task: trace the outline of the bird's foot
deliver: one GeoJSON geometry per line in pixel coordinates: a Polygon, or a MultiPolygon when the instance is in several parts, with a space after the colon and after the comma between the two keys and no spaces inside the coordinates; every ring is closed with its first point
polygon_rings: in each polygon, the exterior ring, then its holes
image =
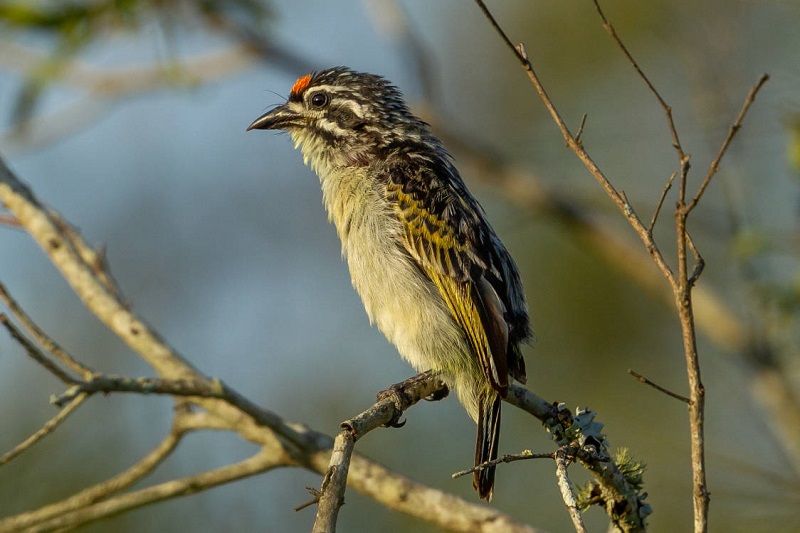
{"type": "Polygon", "coordinates": [[[439,401],[447,397],[450,391],[448,386],[443,383],[441,388],[432,394],[424,398],[427,401],[439,401]]]}
{"type": "MultiPolygon", "coordinates": [[[[416,375],[399,383],[392,385],[386,389],[378,393],[377,397],[379,401],[388,400],[394,408],[394,412],[392,418],[383,426],[399,428],[405,425],[405,421],[400,421],[403,412],[412,404],[419,400],[419,397],[414,398],[408,391],[416,387],[422,382],[430,380],[432,376],[437,375],[430,370],[416,375]]],[[[441,387],[433,393],[423,398],[428,401],[437,401],[446,397],[450,391],[442,382],[441,387]]]]}
{"type": "Polygon", "coordinates": [[[392,418],[382,426],[393,428],[400,428],[404,426],[407,421],[400,421],[405,408],[409,404],[403,385],[407,382],[406,381],[396,384],[394,384],[377,394],[378,401],[388,400],[393,408],[392,418]]]}

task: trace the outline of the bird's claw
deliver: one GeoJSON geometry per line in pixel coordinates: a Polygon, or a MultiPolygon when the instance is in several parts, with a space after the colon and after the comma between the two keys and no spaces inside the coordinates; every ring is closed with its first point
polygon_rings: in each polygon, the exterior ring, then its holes
{"type": "Polygon", "coordinates": [[[380,401],[388,400],[394,411],[391,419],[383,425],[384,427],[395,428],[400,428],[404,426],[406,422],[400,420],[408,402],[405,397],[404,383],[394,384],[377,394],[377,399],[380,401]]]}
{"type": "Polygon", "coordinates": [[[427,401],[439,401],[445,398],[449,395],[449,388],[446,384],[441,389],[430,395],[424,398],[427,401]]]}

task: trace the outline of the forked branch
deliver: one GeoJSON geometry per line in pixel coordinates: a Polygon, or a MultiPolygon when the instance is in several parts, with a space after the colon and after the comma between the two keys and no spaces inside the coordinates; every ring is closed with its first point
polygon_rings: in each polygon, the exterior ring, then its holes
{"type": "Polygon", "coordinates": [[[663,189],[649,226],[645,226],[636,214],[624,193],[617,190],[590,157],[577,136],[573,136],[548,95],[534,70],[522,44],[514,45],[482,0],[475,0],[489,21],[523,67],[548,111],[559,128],[568,146],[584,164],[624,215],[642,241],[651,257],[662,272],[672,289],[681,324],[690,392],[689,402],[692,452],[694,516],[696,533],[703,533],[707,530],[708,498],[705,469],[704,434],[704,405],[705,391],[701,380],[692,302],[692,289],[702,273],[705,263],[689,234],[686,225],[688,215],[696,206],[714,175],[731,141],[740,128],[745,115],[759,90],[769,77],[763,75],[750,91],[737,118],[729,131],[697,192],[690,202],[686,204],[690,158],[683,148],[672,115],[672,110],[633,57],[600,7],[598,0],[593,1],[604,27],[660,104],[665,113],[668,126],[678,158],[678,172],[672,174],[663,189]],[[675,212],[675,226],[677,237],[677,276],[668,265],[653,238],[653,225],[677,174],[678,180],[678,200],[675,212]],[[690,273],[688,266],[688,250],[693,256],[696,264],[690,273]]]}

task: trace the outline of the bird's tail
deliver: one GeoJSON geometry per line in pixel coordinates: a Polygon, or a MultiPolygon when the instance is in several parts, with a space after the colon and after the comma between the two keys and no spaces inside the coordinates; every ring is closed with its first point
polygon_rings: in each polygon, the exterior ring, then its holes
{"type": "MultiPolygon", "coordinates": [[[[501,398],[497,393],[481,399],[478,420],[478,425],[475,458],[475,465],[496,459],[498,455],[501,414],[501,398]]],[[[482,499],[492,500],[495,472],[495,466],[489,466],[473,473],[473,485],[482,499]]]]}

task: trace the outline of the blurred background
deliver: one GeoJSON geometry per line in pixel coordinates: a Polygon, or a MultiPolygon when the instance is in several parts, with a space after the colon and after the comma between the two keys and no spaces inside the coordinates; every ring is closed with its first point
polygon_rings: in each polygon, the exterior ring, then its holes
{"type": "MultiPolygon", "coordinates": [[[[77,2],[0,2],[0,152],[17,175],[96,246],[105,246],[111,270],[133,307],[196,367],[283,416],[332,435],[340,421],[371,405],[376,392],[413,374],[391,345],[368,323],[320,201],[319,183],[285,135],[244,130],[253,119],[285,98],[295,79],[313,69],[342,65],[383,75],[394,82],[452,149],[458,166],[521,269],[538,341],[526,353],[530,388],[545,398],[596,410],[612,446],[624,446],[648,465],[645,480],[652,532],[690,530],[692,519],[688,422],[686,407],[629,377],[629,367],[679,393],[688,394],[680,331],[666,284],[626,223],[564,143],[524,73],[472,2],[445,1],[95,1],[77,2]]],[[[691,185],[698,186],[750,87],[764,71],[771,76],[690,223],[691,234],[707,263],[698,288],[706,305],[697,311],[703,376],[707,392],[707,445],[712,531],[800,531],[800,451],[797,447],[799,362],[798,174],[800,166],[800,2],[718,0],[655,2],[604,1],[603,7],[625,43],[671,107],[684,148],[692,157],[691,185]]],[[[582,139],[590,154],[646,221],[650,218],[667,177],[679,168],[663,111],[605,32],[592,3],[515,0],[489,4],[513,41],[522,41],[556,105],[574,132],[587,113],[582,139]]],[[[10,515],[54,501],[127,468],[151,449],[168,430],[172,412],[167,398],[113,395],[91,399],[54,434],[0,470],[0,516],[10,515]]],[[[313,524],[314,510],[294,511],[320,477],[299,469],[285,469],[96,523],[81,531],[306,531],[313,524]]],[[[43,329],[84,362],[103,372],[133,376],[153,375],[150,369],[88,313],[25,231],[0,226],[0,279],[43,329]]],[[[422,482],[475,500],[469,478],[451,480],[450,473],[471,466],[475,428],[454,398],[414,407],[403,430],[377,430],[358,443],[358,451],[422,482]]],[[[64,389],[3,333],[0,339],[0,453],[14,447],[56,413],[47,400],[64,389]]],[[[549,531],[571,531],[549,461],[499,467],[494,507],[549,531]]],[[[231,463],[252,453],[252,446],[230,435],[195,434],[141,486],[231,463]]],[[[427,525],[386,510],[351,490],[339,519],[341,531],[433,531],[427,525]]],[[[506,406],[501,452],[554,449],[538,422],[506,406]]],[[[655,235],[674,267],[673,195],[667,198],[655,235]]],[[[603,531],[608,521],[599,509],[586,513],[589,530],[603,531]]],[[[573,481],[587,479],[576,466],[573,481]]]]}

